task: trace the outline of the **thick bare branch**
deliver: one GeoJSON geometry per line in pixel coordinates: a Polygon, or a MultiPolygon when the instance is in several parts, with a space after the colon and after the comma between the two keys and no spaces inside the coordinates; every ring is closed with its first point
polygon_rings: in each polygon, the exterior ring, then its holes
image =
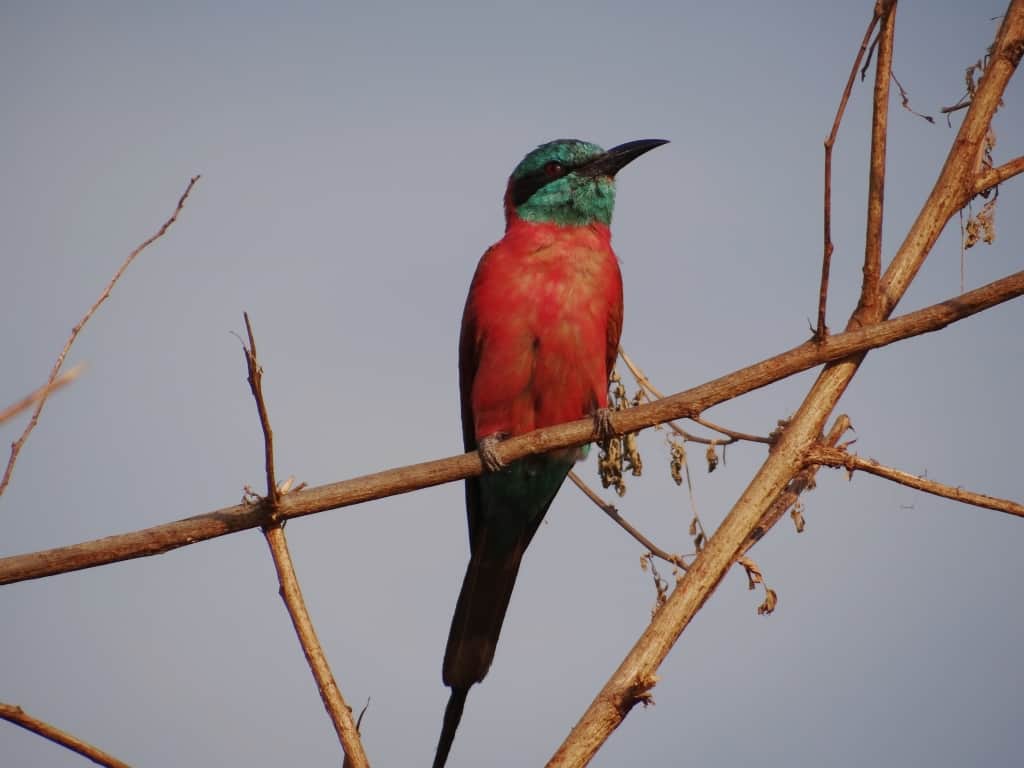
{"type": "Polygon", "coordinates": [[[21,707],[0,702],[0,719],[6,720],[70,750],[84,757],[97,764],[111,768],[129,768],[128,764],[110,755],[104,751],[52,725],[27,714],[21,707]]]}
{"type": "MultiPolygon", "coordinates": [[[[816,366],[917,335],[933,331],[1024,294],[1024,270],[941,303],[907,314],[899,318],[831,336],[820,342],[809,341],[790,350],[701,385],[654,402],[617,412],[612,417],[612,425],[618,434],[634,431],[701,412],[712,406],[816,366]]],[[[43,551],[0,558],[0,584],[39,578],[124,560],[160,554],[179,547],[266,524],[267,512],[264,503],[242,504],[138,531],[43,551]]],[[[299,517],[458,480],[481,473],[482,464],[476,452],[385,471],[285,495],[280,504],[281,519],[299,517]]],[[[510,461],[526,455],[584,443],[593,439],[593,420],[588,418],[505,440],[496,448],[503,460],[510,461]]]]}
{"type": "MultiPolygon", "coordinates": [[[[176,221],[200,175],[192,176],[173,213],[155,233],[144,241],[132,251],[121,265],[98,298],[74,328],[57,358],[52,369],[46,387],[53,385],[59,374],[65,359],[71,347],[84,327],[98,309],[108,298],[117,282],[136,257],[151,244],[163,236],[176,221]]],[[[39,399],[31,418],[20,437],[12,444],[10,456],[0,483],[0,496],[4,493],[9,483],[20,452],[25,442],[37,424],[50,390],[46,390],[39,399]]]]}
{"type": "Polygon", "coordinates": [[[836,468],[844,468],[851,472],[859,470],[935,495],[975,506],[991,509],[1024,518],[1024,504],[1009,500],[978,493],[947,485],[880,464],[872,459],[868,459],[835,447],[819,445],[814,447],[808,452],[807,461],[814,465],[823,465],[836,468]]]}
{"type": "Polygon", "coordinates": [[[860,310],[867,318],[878,319],[879,283],[881,273],[881,259],[884,204],[884,188],[888,122],[888,113],[896,11],[896,0],[879,0],[876,4],[876,14],[881,16],[874,92],[871,148],[864,263],[860,310]]]}

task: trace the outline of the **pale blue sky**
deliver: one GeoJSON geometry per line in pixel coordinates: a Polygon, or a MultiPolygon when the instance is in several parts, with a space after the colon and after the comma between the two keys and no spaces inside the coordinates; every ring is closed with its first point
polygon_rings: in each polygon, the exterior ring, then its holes
{"type": "MultiPolygon", "coordinates": [[[[622,172],[613,236],[626,283],[625,347],[664,391],[678,391],[803,341],[815,309],[821,250],[821,146],[873,2],[852,3],[301,4],[9,3],[0,4],[0,216],[1,405],[40,385],[69,331],[129,251],[165,220],[192,173],[204,174],[176,228],[134,264],[70,355],[88,372],[48,406],[1,503],[4,556],[140,528],[238,502],[244,485],[262,482],[262,443],[236,337],[247,309],[257,331],[281,474],[316,484],[460,451],[455,341],[462,304],[477,258],[502,232],[501,196],[507,174],[536,143],[569,135],[607,145],[650,136],[673,140],[622,172]]],[[[806,502],[807,531],[798,537],[786,521],[752,552],[781,601],[774,616],[761,618],[741,572],[730,574],[662,667],[653,708],[634,710],[593,765],[1008,765],[1019,761],[1019,714],[1023,708],[1020,520],[943,501],[868,477],[824,471],[806,502]]],[[[248,532],[152,558],[0,589],[0,696],[141,766],[339,764],[338,747],[279,599],[271,561],[259,533],[248,532]]],[[[468,552],[461,487],[455,484],[290,523],[287,530],[308,603],[341,689],[355,708],[372,698],[363,733],[374,766],[427,765],[448,693],[439,680],[443,646],[468,552]]],[[[450,766],[543,765],[644,627],[654,595],[636,544],[567,486],[527,555],[490,676],[471,693],[450,766]]],[[[843,401],[864,455],[956,485],[1020,500],[1021,303],[1016,301],[940,333],[872,353],[843,401]]],[[[919,111],[933,114],[962,95],[964,68],[985,53],[1003,2],[902,2],[894,68],[919,111]]],[[[835,155],[835,259],[830,324],[841,328],[858,294],[870,83],[857,86],[835,155]]],[[[905,113],[893,99],[885,253],[888,258],[926,195],[954,133],[905,113]]],[[[671,482],[660,435],[642,437],[646,468],[619,508],[665,548],[688,551],[688,500],[671,482]]],[[[968,253],[967,288],[1021,269],[1023,196],[1019,178],[1000,192],[996,245],[968,253]]],[[[760,447],[734,446],[713,476],[695,467],[696,497],[707,526],[720,521],[764,456],[760,447]]],[[[812,373],[710,411],[709,419],[763,434],[798,406],[812,373]]],[[[958,232],[943,237],[899,311],[923,306],[959,292],[958,232]]],[[[84,761],[20,729],[0,723],[0,763],[15,766],[81,766],[84,761]]],[[[1024,88],[1014,82],[996,124],[998,160],[1024,152],[1024,88]]],[[[21,424],[6,424],[0,442],[14,440],[21,424]]]]}

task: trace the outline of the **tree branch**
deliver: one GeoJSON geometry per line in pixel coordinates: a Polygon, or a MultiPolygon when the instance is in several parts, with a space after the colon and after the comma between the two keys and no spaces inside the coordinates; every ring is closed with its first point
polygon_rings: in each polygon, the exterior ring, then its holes
{"type": "MultiPolygon", "coordinates": [[[[804,464],[807,452],[818,440],[822,426],[857,371],[867,351],[861,351],[825,367],[758,472],[624,660],[614,672],[547,766],[585,766],[611,733],[638,702],[643,701],[657,680],[656,669],[739,555],[743,545],[773,502],[804,464]]],[[[991,60],[931,193],[880,283],[883,300],[879,302],[882,318],[889,314],[904,294],[951,215],[959,209],[961,200],[973,193],[977,153],[1003,92],[1024,49],[1024,0],[1012,0],[992,48],[991,60]]],[[[868,319],[853,316],[847,328],[868,319]]]]}
{"type": "Polygon", "coordinates": [[[262,389],[262,368],[258,361],[254,335],[249,316],[245,312],[244,317],[250,346],[244,348],[249,384],[257,407],[264,438],[267,495],[263,501],[269,512],[269,521],[262,528],[272,557],[279,582],[279,591],[290,617],[324,705],[339,738],[344,754],[344,765],[348,768],[370,768],[351,709],[344,700],[319,641],[298,583],[279,512],[279,504],[283,494],[276,481],[274,463],[273,435],[262,389]]]}
{"type": "Polygon", "coordinates": [[[878,0],[875,12],[881,19],[873,103],[873,113],[865,249],[862,290],[859,310],[873,320],[878,320],[879,284],[881,272],[881,258],[888,115],[896,7],[896,0],[878,0]]]}
{"type": "Polygon", "coordinates": [[[823,339],[828,333],[826,322],[826,309],[831,259],[834,249],[831,237],[831,199],[832,153],[839,129],[855,80],[857,71],[867,49],[870,38],[879,20],[880,16],[877,8],[866,30],[859,49],[854,61],[837,110],[831,130],[824,143],[824,189],[823,218],[824,236],[822,268],[819,292],[818,317],[815,339],[823,339]]]}
{"type": "Polygon", "coordinates": [[[130,768],[127,764],[96,747],[50,724],[29,715],[19,706],[4,703],[0,703],[0,719],[6,720],[70,750],[100,765],[110,768],[130,768]]]}
{"type": "MultiPolygon", "coordinates": [[[[262,390],[263,367],[259,364],[253,329],[247,311],[243,315],[249,343],[248,347],[242,345],[247,369],[247,380],[256,404],[264,440],[264,451],[267,494],[265,499],[272,512],[276,513],[281,495],[277,485],[274,462],[273,434],[262,390]]],[[[275,515],[271,514],[271,522],[275,515]]]]}
{"type": "Polygon", "coordinates": [[[193,188],[201,177],[197,175],[191,178],[174,211],[157,232],[145,240],[130,253],[111,279],[99,297],[73,329],[62,350],[55,362],[45,387],[50,387],[40,397],[30,420],[22,434],[12,445],[9,459],[0,483],[0,496],[4,493],[9,483],[20,452],[25,442],[37,424],[48,396],[71,347],[86,324],[97,310],[106,300],[112,292],[114,286],[129,266],[142,251],[165,234],[168,229],[175,223],[193,188]]]}
{"type": "MultiPolygon", "coordinates": [[[[748,537],[741,551],[745,554],[755,544],[779,521],[786,511],[795,506],[804,492],[815,488],[817,465],[808,465],[794,476],[787,486],[785,490],[771,506],[748,537]]],[[[841,437],[850,427],[850,419],[844,414],[837,417],[824,440],[824,445],[831,447],[836,445],[841,437]]],[[[797,532],[802,532],[803,527],[802,518],[797,520],[797,532]]]]}
{"type": "Polygon", "coordinates": [[[975,194],[981,194],[986,192],[1001,183],[1019,174],[1024,172],[1024,156],[1019,156],[999,166],[987,170],[979,174],[975,183],[975,194]]]}
{"type": "Polygon", "coordinates": [[[733,430],[717,424],[699,416],[692,416],[691,420],[702,426],[726,436],[727,440],[715,440],[716,444],[732,443],[740,441],[753,442],[770,445],[772,442],[772,438],[733,430]]]}
{"type": "Polygon", "coordinates": [[[978,177],[978,158],[993,117],[1001,102],[1003,93],[1019,62],[1024,48],[1024,4],[1019,0],[1011,0],[992,46],[987,67],[979,83],[943,168],[926,202],[882,279],[881,288],[884,295],[884,317],[890,313],[913,279],[950,218],[974,196],[978,177]]]}
{"type": "MultiPolygon", "coordinates": [[[[808,341],[788,351],[706,383],[649,404],[613,413],[611,422],[619,435],[701,412],[715,405],[810,368],[937,329],[1024,294],[1024,270],[946,301],[888,321],[831,336],[820,342],[808,341]]],[[[142,530],[48,550],[0,558],[0,585],[162,553],[204,540],[263,525],[268,517],[264,503],[245,503],[142,530]]],[[[450,482],[479,474],[483,466],[476,452],[384,471],[285,495],[280,502],[281,519],[299,517],[450,482]]],[[[585,443],[593,440],[593,420],[588,418],[501,441],[496,450],[505,462],[527,455],[585,443]]]]}
{"type": "MultiPolygon", "coordinates": [[[[720,445],[729,444],[742,440],[771,444],[770,438],[739,432],[717,425],[695,414],[688,417],[694,422],[725,436],[726,440],[713,440],[694,435],[679,427],[672,422],[668,422],[675,432],[687,440],[699,443],[720,445]]],[[[665,395],[656,387],[620,345],[619,355],[639,385],[657,399],[664,399],[665,395]]]]}
{"type": "Polygon", "coordinates": [[[837,468],[845,468],[851,473],[857,469],[921,491],[975,506],[991,509],[1024,518],[1024,504],[962,489],[944,484],[883,465],[872,459],[866,459],[843,449],[827,446],[819,445],[814,447],[808,452],[807,461],[813,465],[821,465],[837,468]]]}
{"type": "Polygon", "coordinates": [[[84,364],[78,364],[49,383],[45,384],[15,403],[0,411],[0,424],[12,418],[36,404],[53,392],[69,384],[80,375],[84,368],[84,364]]]}
{"type": "Polygon", "coordinates": [[[331,671],[309,615],[297,580],[282,526],[278,523],[267,527],[264,532],[272,554],[280,585],[280,594],[286,606],[304,654],[317,685],[322,700],[338,736],[345,754],[345,765],[354,768],[368,768],[369,764],[351,709],[345,701],[331,671]]]}
{"type": "Polygon", "coordinates": [[[588,498],[632,537],[653,555],[684,570],[688,567],[682,556],[670,553],[656,545],[622,516],[614,505],[606,502],[583,481],[574,471],[570,471],[568,477],[588,498]]]}

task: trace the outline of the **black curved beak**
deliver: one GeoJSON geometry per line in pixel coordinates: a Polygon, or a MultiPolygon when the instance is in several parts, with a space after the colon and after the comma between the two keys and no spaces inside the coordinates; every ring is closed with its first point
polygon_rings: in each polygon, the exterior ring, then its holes
{"type": "Polygon", "coordinates": [[[637,158],[653,149],[670,142],[662,139],[644,139],[624,143],[609,150],[583,166],[577,169],[578,174],[595,177],[603,176],[614,177],[618,171],[637,158]]]}

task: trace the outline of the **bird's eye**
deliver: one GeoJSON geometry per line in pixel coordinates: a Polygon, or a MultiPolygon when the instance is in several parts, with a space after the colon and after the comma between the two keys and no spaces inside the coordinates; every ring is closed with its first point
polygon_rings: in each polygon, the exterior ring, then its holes
{"type": "Polygon", "coordinates": [[[561,164],[556,161],[550,161],[544,167],[544,173],[547,178],[554,179],[561,177],[565,174],[565,169],[561,164]]]}

